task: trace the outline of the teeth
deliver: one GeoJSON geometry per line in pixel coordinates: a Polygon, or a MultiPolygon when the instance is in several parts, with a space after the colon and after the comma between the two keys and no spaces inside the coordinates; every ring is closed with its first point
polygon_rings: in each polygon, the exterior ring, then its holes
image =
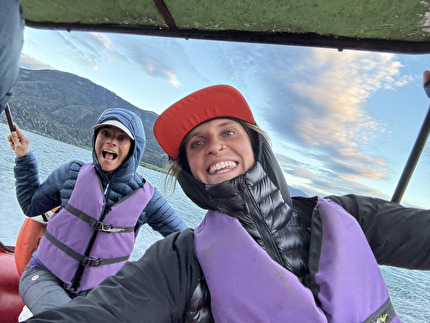
{"type": "Polygon", "coordinates": [[[216,173],[223,173],[231,170],[232,169],[227,169],[220,171],[218,170],[220,170],[225,168],[226,167],[231,167],[235,168],[237,165],[237,163],[232,161],[225,161],[217,163],[216,164],[211,166],[209,170],[209,173],[212,174],[217,171],[219,171],[219,172],[216,173]]]}

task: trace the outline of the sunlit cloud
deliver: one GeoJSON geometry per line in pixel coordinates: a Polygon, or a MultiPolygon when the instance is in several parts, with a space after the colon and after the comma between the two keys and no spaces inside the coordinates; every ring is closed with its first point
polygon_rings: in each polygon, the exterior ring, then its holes
{"type": "MultiPolygon", "coordinates": [[[[358,182],[364,179],[372,180],[384,178],[388,168],[384,160],[369,155],[362,150],[363,145],[367,144],[381,133],[387,132],[386,126],[373,118],[365,108],[367,100],[379,89],[390,89],[407,84],[413,80],[411,76],[401,76],[400,70],[402,66],[393,54],[387,54],[347,51],[340,53],[333,50],[312,50],[310,55],[296,59],[283,65],[277,63],[272,77],[280,84],[267,90],[273,98],[266,101],[268,113],[262,114],[272,129],[281,139],[299,147],[306,152],[312,150],[319,165],[314,170],[308,165],[308,172],[317,173],[322,182],[338,191],[347,182],[354,183],[356,189],[368,191],[373,190],[358,182]],[[337,180],[332,180],[335,174],[337,180]]],[[[311,182],[315,185],[315,177],[311,182]]]]}
{"type": "MultiPolygon", "coordinates": [[[[339,54],[332,51],[319,50],[313,52],[313,57],[320,72],[313,75],[312,79],[309,83],[297,82],[291,85],[296,96],[300,99],[300,104],[295,105],[295,112],[298,116],[296,126],[296,134],[307,145],[316,146],[328,145],[339,148],[334,150],[340,152],[345,149],[344,144],[351,148],[351,144],[357,143],[357,139],[363,140],[366,136],[362,133],[385,129],[383,124],[376,123],[364,109],[365,104],[370,95],[382,87],[388,88],[396,83],[394,76],[398,75],[401,64],[393,60],[395,55],[389,54],[379,54],[360,52],[346,52],[339,54]]],[[[307,71],[312,74],[312,68],[307,71]]],[[[354,154],[360,154],[357,149],[354,154]]],[[[402,85],[407,83],[404,79],[402,85]]]]}
{"type": "Polygon", "coordinates": [[[393,54],[346,51],[340,53],[334,50],[326,50],[320,49],[306,50],[289,47],[230,45],[226,46],[221,44],[209,47],[219,70],[229,75],[232,85],[237,86],[249,101],[259,124],[271,135],[278,152],[286,150],[282,142],[288,142],[288,149],[298,149],[289,160],[288,166],[284,163],[283,167],[286,175],[302,176],[298,181],[309,183],[307,189],[318,190],[318,182],[327,193],[327,187],[337,193],[342,192],[346,186],[350,189],[375,193],[374,189],[363,184],[363,180],[377,180],[384,179],[389,171],[386,161],[379,156],[371,156],[361,148],[370,143],[381,134],[387,133],[386,125],[373,118],[366,108],[366,103],[373,94],[382,89],[387,90],[406,85],[413,81],[412,76],[400,74],[402,65],[393,54]],[[258,88],[258,104],[252,105],[254,98],[253,86],[258,88]],[[303,176],[303,168],[306,172],[306,181],[303,176]],[[307,163],[300,162],[303,160],[312,160],[307,163]]]}
{"type": "Polygon", "coordinates": [[[136,60],[149,76],[156,78],[166,79],[167,82],[175,87],[179,87],[181,83],[180,83],[178,75],[172,71],[167,69],[166,67],[157,60],[149,60],[142,57],[136,60]]]}
{"type": "Polygon", "coordinates": [[[164,72],[167,77],[169,81],[168,82],[175,87],[179,87],[181,84],[178,79],[178,76],[172,72],[170,71],[164,71],[164,72]]]}
{"type": "MultiPolygon", "coordinates": [[[[309,163],[312,158],[300,159],[290,158],[281,154],[277,154],[277,158],[285,174],[288,183],[297,189],[304,191],[310,196],[315,195],[325,196],[326,195],[340,195],[357,192],[371,196],[377,196],[389,198],[378,190],[362,183],[358,180],[361,174],[352,175],[348,175],[348,172],[343,172],[340,166],[333,168],[330,164],[322,162],[321,164],[309,163]]],[[[350,165],[344,165],[347,169],[350,165]]],[[[381,175],[378,171],[377,176],[381,175]]]]}
{"type": "Polygon", "coordinates": [[[102,46],[110,50],[114,49],[113,48],[113,43],[111,39],[111,38],[104,34],[98,33],[96,33],[92,32],[94,33],[89,33],[89,35],[99,41],[102,46]]]}
{"type": "Polygon", "coordinates": [[[30,56],[23,54],[20,55],[20,60],[19,64],[21,68],[37,70],[44,69],[52,69],[52,67],[51,66],[40,61],[30,56]]]}

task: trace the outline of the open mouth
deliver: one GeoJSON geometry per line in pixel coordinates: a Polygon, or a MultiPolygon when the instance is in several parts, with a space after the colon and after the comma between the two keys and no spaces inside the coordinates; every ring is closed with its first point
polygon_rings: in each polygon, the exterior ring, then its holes
{"type": "Polygon", "coordinates": [[[210,167],[208,171],[209,171],[210,174],[219,174],[227,172],[232,170],[237,167],[237,163],[232,161],[224,161],[215,164],[210,167]]]}
{"type": "Polygon", "coordinates": [[[116,153],[109,151],[104,150],[102,153],[104,159],[109,160],[114,160],[119,156],[116,153]]]}

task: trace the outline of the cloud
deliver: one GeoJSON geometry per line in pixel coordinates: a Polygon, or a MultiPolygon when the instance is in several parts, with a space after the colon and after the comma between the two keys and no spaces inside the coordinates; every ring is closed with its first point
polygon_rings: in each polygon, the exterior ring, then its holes
{"type": "Polygon", "coordinates": [[[67,33],[63,31],[55,31],[50,36],[56,41],[55,50],[56,52],[55,56],[61,61],[66,61],[68,65],[76,65],[83,69],[87,67],[96,70],[99,68],[98,63],[102,56],[100,48],[100,42],[94,40],[98,39],[89,33],[75,32],[67,33]]]}
{"type": "MultiPolygon", "coordinates": [[[[312,160],[319,160],[317,156],[302,151],[303,158],[291,158],[283,154],[276,154],[278,160],[289,184],[293,187],[301,190],[305,192],[310,196],[315,195],[325,196],[326,195],[342,195],[346,193],[360,192],[361,194],[365,193],[372,196],[377,196],[390,198],[379,190],[364,184],[357,180],[360,176],[359,172],[354,176],[346,176],[341,167],[328,163],[319,163],[309,162],[312,160]]],[[[348,169],[350,165],[343,165],[348,169]]],[[[292,151],[293,149],[288,150],[292,151]]]]}
{"type": "MultiPolygon", "coordinates": [[[[88,33],[75,32],[71,33],[57,32],[62,44],[57,50],[59,54],[71,60],[76,61],[79,66],[87,66],[94,70],[98,70],[101,64],[114,64],[128,70],[132,71],[136,74],[142,72],[153,78],[160,78],[165,80],[174,87],[179,87],[181,84],[179,75],[175,71],[178,62],[170,59],[171,52],[175,53],[183,51],[181,46],[171,41],[169,55],[164,55],[160,48],[157,40],[130,35],[105,34],[92,32],[88,33]]],[[[166,47],[166,43],[163,43],[163,47],[166,47]]]]}
{"type": "Polygon", "coordinates": [[[211,46],[211,50],[217,58],[216,65],[231,81],[246,97],[252,108],[257,121],[271,136],[283,168],[287,176],[294,175],[296,183],[305,191],[341,193],[347,190],[381,195],[382,193],[362,183],[385,178],[389,170],[385,160],[379,156],[371,156],[362,148],[371,143],[383,133],[387,132],[386,125],[375,119],[367,108],[366,104],[373,94],[381,90],[391,90],[408,84],[414,80],[412,76],[401,74],[402,65],[395,55],[379,53],[351,51],[338,52],[334,50],[301,48],[300,47],[230,44],[211,46]],[[295,149],[294,157],[286,159],[285,150],[289,153],[295,149]]]}
{"type": "Polygon", "coordinates": [[[20,60],[19,64],[21,68],[36,70],[45,69],[52,69],[52,67],[51,66],[40,61],[28,55],[22,54],[20,56],[20,60]]]}
{"type": "Polygon", "coordinates": [[[168,78],[168,82],[175,87],[180,87],[181,83],[179,82],[178,77],[177,75],[170,71],[164,71],[164,73],[167,77],[168,78]]]}
{"type": "Polygon", "coordinates": [[[100,46],[110,50],[113,50],[113,43],[110,37],[109,37],[105,34],[97,33],[93,32],[88,34],[99,42],[100,46]]]}
{"type": "MultiPolygon", "coordinates": [[[[363,179],[377,179],[384,178],[387,171],[387,166],[382,158],[369,156],[361,147],[371,142],[379,134],[387,131],[385,125],[374,119],[366,109],[366,103],[372,94],[381,89],[390,89],[407,84],[413,79],[409,76],[401,76],[400,71],[402,66],[393,54],[346,51],[339,53],[333,50],[314,49],[309,54],[293,58],[286,56],[284,64],[278,62],[269,67],[272,80],[269,84],[267,79],[262,80],[271,86],[266,88],[267,96],[264,106],[265,112],[260,114],[280,140],[294,145],[307,153],[312,150],[314,160],[320,161],[318,169],[313,169],[312,173],[317,174],[326,189],[329,182],[337,192],[342,189],[342,185],[356,183],[356,189],[364,189],[365,187],[357,183],[363,179]]],[[[318,181],[314,179],[312,184],[317,185],[318,181]]],[[[366,187],[366,192],[372,190],[366,187]]]]}
{"type": "Polygon", "coordinates": [[[132,67],[138,71],[140,70],[152,78],[164,80],[171,85],[176,88],[180,87],[183,83],[182,79],[191,74],[197,79],[203,79],[197,71],[183,45],[184,40],[180,40],[154,37],[142,37],[130,36],[126,41],[121,41],[122,54],[127,57],[132,67]]]}

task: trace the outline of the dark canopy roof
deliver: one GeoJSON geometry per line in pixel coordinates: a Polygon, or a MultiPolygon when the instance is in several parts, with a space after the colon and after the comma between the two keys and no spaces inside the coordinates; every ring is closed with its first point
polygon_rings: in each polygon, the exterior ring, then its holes
{"type": "Polygon", "coordinates": [[[187,0],[21,0],[23,10],[27,26],[42,28],[130,33],[159,36],[232,41],[325,47],[344,49],[351,49],[405,53],[430,53],[430,3],[419,0],[187,0]]]}

